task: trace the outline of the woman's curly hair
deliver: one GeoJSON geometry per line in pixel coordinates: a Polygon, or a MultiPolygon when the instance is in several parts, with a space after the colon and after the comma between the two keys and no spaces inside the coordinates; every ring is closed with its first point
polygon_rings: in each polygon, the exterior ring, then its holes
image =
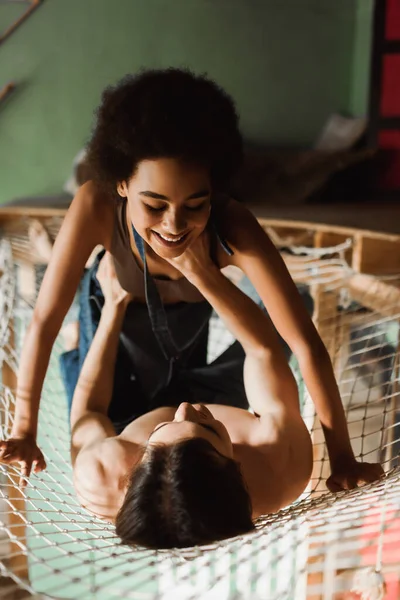
{"type": "Polygon", "coordinates": [[[98,182],[113,190],[118,182],[128,180],[134,173],[139,162],[146,159],[169,158],[179,158],[185,161],[206,166],[210,169],[210,176],[216,188],[224,190],[242,162],[242,139],[238,126],[238,118],[233,101],[216,83],[204,76],[198,76],[188,70],[170,68],[165,70],[144,70],[137,74],[127,76],[114,86],[106,88],[102,96],[102,101],[97,111],[97,121],[87,148],[87,159],[93,178],[98,182]]]}

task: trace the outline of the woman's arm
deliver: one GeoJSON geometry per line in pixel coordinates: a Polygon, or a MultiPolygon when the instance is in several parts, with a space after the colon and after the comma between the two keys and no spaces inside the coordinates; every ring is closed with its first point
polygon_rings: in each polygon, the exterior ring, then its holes
{"type": "Polygon", "coordinates": [[[287,343],[298,360],[300,369],[308,390],[314,402],[325,436],[333,475],[338,472],[345,474],[347,468],[354,470],[355,460],[351,445],[344,411],[329,355],[305,307],[302,299],[279,253],[253,215],[244,206],[232,201],[229,206],[229,213],[225,219],[225,234],[234,252],[230,263],[240,268],[249,277],[260,296],[278,332],[287,343]]]}
{"type": "Polygon", "coordinates": [[[45,274],[34,310],[33,316],[24,341],[20,362],[18,376],[15,417],[12,436],[19,437],[26,435],[36,436],[38,411],[42,387],[53,345],[65,316],[73,300],[87,260],[95,245],[107,243],[107,225],[105,220],[110,211],[103,199],[96,196],[95,189],[91,182],[80,188],[68,211],[54,245],[51,259],[45,274]]]}
{"type": "Polygon", "coordinates": [[[0,461],[8,463],[19,462],[21,466],[20,486],[25,486],[32,468],[37,472],[45,468],[46,464],[42,454],[36,443],[38,415],[41,392],[53,345],[65,316],[71,304],[83,272],[86,261],[95,246],[102,243],[106,248],[110,245],[113,227],[113,204],[90,182],[80,188],[67,213],[53,248],[51,260],[46,271],[36,304],[31,322],[27,330],[22,350],[18,374],[15,415],[10,439],[0,442],[0,461]]]}

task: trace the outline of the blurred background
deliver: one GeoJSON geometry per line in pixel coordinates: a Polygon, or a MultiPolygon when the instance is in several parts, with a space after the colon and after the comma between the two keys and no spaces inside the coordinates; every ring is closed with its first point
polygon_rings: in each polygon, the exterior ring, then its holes
{"type": "MultiPolygon", "coordinates": [[[[30,0],[0,0],[0,198],[0,205],[11,202],[59,205],[67,204],[80,182],[79,163],[85,160],[80,152],[87,141],[103,88],[125,75],[146,67],[186,66],[196,72],[206,72],[234,97],[241,119],[241,126],[246,142],[246,162],[231,191],[240,200],[286,214],[308,217],[311,205],[364,204],[375,205],[389,202],[391,208],[397,209],[400,181],[400,0],[105,0],[30,0]]],[[[359,205],[346,220],[355,220],[359,205]]]]}

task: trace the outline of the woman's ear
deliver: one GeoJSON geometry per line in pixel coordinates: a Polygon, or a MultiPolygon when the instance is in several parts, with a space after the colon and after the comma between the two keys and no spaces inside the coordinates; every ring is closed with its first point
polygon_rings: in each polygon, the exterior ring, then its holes
{"type": "Polygon", "coordinates": [[[127,184],[125,180],[123,181],[118,183],[117,186],[117,193],[122,197],[127,197],[128,195],[128,193],[127,184]]]}

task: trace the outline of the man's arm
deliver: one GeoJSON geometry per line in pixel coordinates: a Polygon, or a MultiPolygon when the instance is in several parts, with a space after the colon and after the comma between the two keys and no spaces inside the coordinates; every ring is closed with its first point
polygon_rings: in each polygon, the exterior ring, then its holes
{"type": "Polygon", "coordinates": [[[231,332],[243,347],[246,354],[244,374],[247,398],[255,413],[260,416],[274,412],[276,416],[291,412],[300,416],[297,385],[284,353],[279,339],[269,318],[253,301],[226,278],[216,266],[209,265],[206,269],[189,275],[192,282],[210,303],[231,332]]]}
{"type": "Polygon", "coordinates": [[[71,451],[73,463],[79,452],[83,447],[105,438],[115,436],[115,430],[107,415],[108,408],[111,401],[116,358],[120,331],[125,312],[125,308],[104,305],[98,327],[81,370],[73,398],[70,421],[71,425],[71,451]]]}
{"type": "Polygon", "coordinates": [[[127,292],[120,287],[114,272],[110,256],[106,254],[99,268],[98,279],[101,284],[105,299],[99,324],[81,370],[73,398],[71,413],[71,454],[73,463],[79,452],[84,448],[94,443],[115,435],[115,430],[107,415],[108,409],[112,396],[115,367],[119,337],[126,309],[131,297],[127,292]]]}

